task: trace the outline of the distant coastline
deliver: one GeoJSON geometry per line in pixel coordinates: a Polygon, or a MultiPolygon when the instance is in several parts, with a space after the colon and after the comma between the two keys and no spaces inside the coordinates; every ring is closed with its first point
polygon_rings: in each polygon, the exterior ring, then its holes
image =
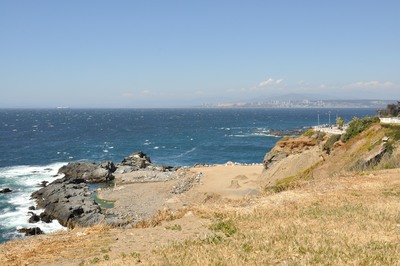
{"type": "Polygon", "coordinates": [[[304,99],[284,100],[278,99],[280,100],[248,101],[250,102],[229,102],[213,104],[205,104],[201,107],[216,108],[310,108],[375,108],[383,108],[389,104],[394,102],[390,100],[314,100],[304,99]]]}

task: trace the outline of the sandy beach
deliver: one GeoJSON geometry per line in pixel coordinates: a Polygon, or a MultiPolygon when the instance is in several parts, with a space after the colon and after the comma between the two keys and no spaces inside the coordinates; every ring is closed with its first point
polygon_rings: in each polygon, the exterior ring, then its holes
{"type": "MultiPolygon", "coordinates": [[[[181,169],[174,173],[168,173],[169,176],[162,181],[140,181],[136,179],[138,173],[134,172],[130,173],[116,175],[116,186],[98,190],[98,197],[103,200],[114,202],[114,207],[108,210],[108,214],[117,214],[121,217],[126,217],[128,222],[138,222],[152,217],[158,210],[169,209],[175,211],[182,208],[205,203],[211,199],[228,199],[235,200],[260,194],[262,190],[260,184],[260,177],[263,170],[263,165],[235,165],[227,163],[222,165],[204,166],[181,169]]],[[[154,174],[147,171],[147,175],[154,174]]]]}

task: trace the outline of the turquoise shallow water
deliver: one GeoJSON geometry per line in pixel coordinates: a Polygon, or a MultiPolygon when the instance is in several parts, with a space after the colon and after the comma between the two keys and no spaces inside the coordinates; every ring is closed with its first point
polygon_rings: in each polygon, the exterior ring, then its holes
{"type": "MultiPolygon", "coordinates": [[[[38,109],[34,110],[0,109],[0,188],[9,187],[14,190],[14,193],[0,195],[0,242],[18,236],[15,232],[16,226],[26,226],[28,207],[34,204],[29,198],[30,193],[37,189],[36,184],[44,180],[51,181],[55,179],[54,175],[60,166],[70,161],[97,161],[110,160],[118,162],[131,153],[140,150],[149,155],[154,163],[168,165],[192,165],[196,163],[223,163],[230,161],[245,163],[260,163],[265,155],[275,144],[279,138],[271,134],[271,130],[303,129],[318,124],[318,115],[320,124],[328,124],[330,111],[332,124],[337,114],[349,122],[354,116],[362,117],[376,114],[374,109],[337,109],[333,110],[299,109],[123,109],[119,110],[95,109],[86,110],[72,109],[38,109]]],[[[58,224],[40,225],[49,231],[60,228],[58,224]]]]}

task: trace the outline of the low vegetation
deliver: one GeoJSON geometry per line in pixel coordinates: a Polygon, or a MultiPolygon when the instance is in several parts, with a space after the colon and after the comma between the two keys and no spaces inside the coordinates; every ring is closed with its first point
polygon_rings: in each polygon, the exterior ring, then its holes
{"type": "Polygon", "coordinates": [[[373,117],[366,117],[362,119],[356,118],[356,117],[350,122],[346,131],[345,134],[342,135],[341,139],[343,142],[347,142],[349,140],[353,138],[362,132],[374,123],[378,123],[380,121],[379,117],[375,116],[373,117]]]}
{"type": "Polygon", "coordinates": [[[227,219],[223,220],[217,220],[219,221],[211,225],[210,226],[209,228],[214,231],[218,232],[222,232],[225,236],[229,237],[236,233],[237,232],[237,228],[234,223],[232,219],[227,219]]]}
{"type": "Polygon", "coordinates": [[[302,134],[302,136],[307,137],[311,137],[315,134],[315,130],[312,128],[311,128],[307,130],[302,134]]]}
{"type": "Polygon", "coordinates": [[[323,146],[323,150],[327,152],[329,154],[332,149],[333,149],[333,145],[338,141],[340,140],[341,136],[342,135],[334,134],[330,136],[324,144],[323,146]]]}

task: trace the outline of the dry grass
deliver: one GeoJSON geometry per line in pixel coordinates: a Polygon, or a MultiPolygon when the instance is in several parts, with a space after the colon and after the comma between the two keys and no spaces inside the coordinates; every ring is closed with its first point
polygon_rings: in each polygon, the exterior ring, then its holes
{"type": "Polygon", "coordinates": [[[113,241],[112,236],[109,232],[110,227],[102,225],[98,225],[90,228],[78,228],[68,231],[59,231],[46,235],[28,238],[26,239],[7,242],[2,245],[0,251],[0,260],[3,265],[56,265],[64,261],[77,265],[81,261],[90,256],[100,254],[102,249],[106,248],[107,245],[113,241]]]}
{"type": "Polygon", "coordinates": [[[396,265],[400,260],[400,179],[390,180],[371,179],[363,186],[359,186],[358,182],[365,183],[364,178],[345,178],[337,184],[349,187],[345,189],[340,189],[330,182],[317,185],[335,186],[334,190],[322,195],[316,195],[312,200],[293,202],[289,202],[280,206],[262,205],[257,207],[250,213],[230,212],[223,213],[224,217],[232,220],[238,232],[229,237],[223,237],[217,234],[203,240],[194,240],[173,244],[157,251],[157,256],[151,260],[152,263],[170,265],[201,265],[205,264],[234,265],[288,264],[293,265],[315,264],[332,265],[354,264],[359,265],[396,265]]]}
{"type": "Polygon", "coordinates": [[[214,232],[203,238],[198,238],[172,243],[157,249],[151,255],[137,259],[136,253],[108,262],[103,262],[102,265],[135,265],[139,263],[146,265],[314,265],[400,265],[400,169],[388,171],[369,172],[358,175],[350,174],[330,179],[314,180],[303,187],[259,198],[253,205],[245,207],[233,206],[225,202],[221,205],[200,206],[192,210],[195,214],[214,220],[210,227],[214,232]],[[280,198],[286,198],[287,200],[275,201],[280,198]],[[306,197],[292,197],[298,194],[306,197]]]}
{"type": "Polygon", "coordinates": [[[154,216],[150,219],[146,220],[143,220],[139,222],[135,225],[135,228],[143,228],[154,227],[159,225],[164,221],[172,221],[183,217],[188,210],[184,208],[176,211],[175,212],[170,209],[166,208],[162,210],[158,210],[154,216]]]}

